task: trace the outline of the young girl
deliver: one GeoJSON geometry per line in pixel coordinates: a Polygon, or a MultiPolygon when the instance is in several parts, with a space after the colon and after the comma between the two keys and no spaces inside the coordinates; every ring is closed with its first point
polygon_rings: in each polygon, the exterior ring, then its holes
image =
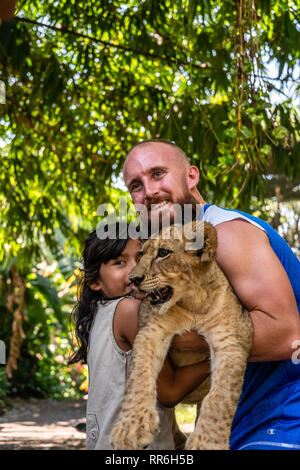
{"type": "MultiPolygon", "coordinates": [[[[83,254],[84,273],[79,292],[79,300],[74,310],[76,325],[75,329],[79,348],[70,360],[70,364],[82,360],[88,363],[89,377],[87,412],[87,437],[86,446],[88,450],[98,449],[107,450],[112,448],[110,444],[110,434],[119,417],[124,396],[133,342],[138,330],[138,314],[141,301],[133,297],[135,290],[128,276],[137,263],[142,242],[128,238],[128,226],[126,239],[120,238],[118,232],[120,227],[117,223],[117,238],[100,240],[94,230],[87,238],[83,254]]],[[[172,429],[174,422],[174,406],[185,396],[197,387],[209,375],[209,362],[204,362],[175,370],[167,357],[157,382],[158,410],[160,417],[160,432],[156,434],[153,441],[146,449],[174,449],[174,441],[172,429]]]]}

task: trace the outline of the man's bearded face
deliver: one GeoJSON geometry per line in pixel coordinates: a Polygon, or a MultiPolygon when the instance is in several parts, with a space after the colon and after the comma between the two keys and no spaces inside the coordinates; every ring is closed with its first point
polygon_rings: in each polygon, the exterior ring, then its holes
{"type": "Polygon", "coordinates": [[[182,208],[182,214],[184,214],[184,205],[191,204],[190,210],[195,216],[197,203],[191,191],[192,184],[193,182],[189,176],[189,166],[183,158],[179,156],[171,146],[159,143],[155,143],[135,148],[129,155],[124,166],[124,178],[132,198],[135,207],[138,213],[141,213],[142,209],[147,210],[147,217],[149,225],[158,219],[160,228],[164,220],[169,220],[169,224],[177,221],[176,216],[176,204],[182,208]]]}
{"type": "Polygon", "coordinates": [[[146,203],[148,218],[148,223],[150,223],[159,220],[159,228],[161,228],[163,223],[168,224],[168,220],[170,224],[182,221],[188,222],[187,221],[196,217],[197,202],[186,186],[185,180],[183,178],[182,183],[183,189],[182,194],[177,195],[175,194],[167,194],[165,199],[150,200],[146,203]]]}

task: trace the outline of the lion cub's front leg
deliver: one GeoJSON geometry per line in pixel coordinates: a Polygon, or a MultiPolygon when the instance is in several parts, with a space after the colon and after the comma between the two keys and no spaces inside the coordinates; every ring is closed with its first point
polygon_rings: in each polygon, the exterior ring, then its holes
{"type": "Polygon", "coordinates": [[[158,413],[156,409],[156,380],[166,356],[172,338],[174,334],[167,318],[163,316],[153,317],[145,327],[140,330],[134,342],[130,369],[125,396],[119,421],[113,429],[111,436],[111,443],[115,449],[141,449],[150,444],[154,436],[158,430],[159,422],[158,413]]]}
{"type": "Polygon", "coordinates": [[[210,390],[202,402],[200,414],[194,431],[187,440],[186,449],[191,450],[228,450],[229,446],[230,432],[233,419],[235,414],[242,388],[245,370],[250,349],[252,334],[252,328],[249,320],[248,330],[244,345],[239,341],[238,334],[226,337],[226,328],[218,332],[217,328],[211,333],[208,339],[212,352],[211,356],[212,366],[212,385],[210,390]]]}

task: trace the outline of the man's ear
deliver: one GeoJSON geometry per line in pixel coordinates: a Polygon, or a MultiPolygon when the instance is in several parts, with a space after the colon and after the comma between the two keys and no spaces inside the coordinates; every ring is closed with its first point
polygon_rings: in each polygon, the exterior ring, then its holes
{"type": "Polygon", "coordinates": [[[215,228],[209,223],[204,222],[204,241],[203,246],[202,248],[198,250],[197,255],[202,263],[210,262],[215,258],[217,246],[217,232],[215,228]]]}
{"type": "Polygon", "coordinates": [[[199,182],[200,174],[198,167],[194,166],[195,165],[191,165],[189,166],[188,175],[188,186],[190,190],[190,191],[196,187],[199,182]]]}

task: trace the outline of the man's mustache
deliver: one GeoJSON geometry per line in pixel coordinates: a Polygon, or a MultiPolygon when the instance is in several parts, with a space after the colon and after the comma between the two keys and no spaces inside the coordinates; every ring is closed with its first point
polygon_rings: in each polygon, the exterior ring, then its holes
{"type": "Polygon", "coordinates": [[[167,197],[169,198],[153,199],[146,201],[146,207],[149,212],[150,210],[152,205],[156,205],[162,202],[168,201],[169,202],[173,202],[171,198],[167,197]]]}
{"type": "Polygon", "coordinates": [[[168,201],[181,207],[182,213],[188,216],[188,218],[184,220],[187,222],[196,218],[199,211],[199,207],[197,212],[197,208],[199,205],[198,201],[194,197],[194,196],[190,194],[186,194],[186,195],[180,198],[175,201],[170,197],[166,197],[157,199],[157,198],[153,199],[149,199],[145,204],[148,213],[152,212],[151,211],[151,206],[156,205],[162,202],[168,201]],[[189,210],[185,212],[185,205],[189,206],[189,210]]]}

